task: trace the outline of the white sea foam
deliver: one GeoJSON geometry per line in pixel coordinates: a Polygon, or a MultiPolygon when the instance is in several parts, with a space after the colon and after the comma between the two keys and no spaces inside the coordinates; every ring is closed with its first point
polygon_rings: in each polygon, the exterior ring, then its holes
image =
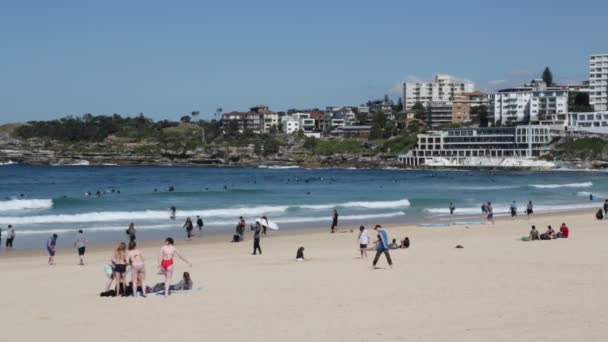
{"type": "MultiPolygon", "coordinates": [[[[571,210],[595,208],[599,206],[598,203],[589,202],[591,203],[567,204],[554,204],[534,205],[534,212],[555,212],[571,210]]],[[[466,216],[475,215],[481,215],[481,205],[478,207],[470,207],[456,208],[454,215],[466,216]]],[[[496,206],[493,206],[493,211],[495,215],[510,214],[510,205],[500,205],[496,206]]],[[[424,209],[428,212],[435,215],[449,215],[449,209],[447,208],[432,208],[424,209]]],[[[526,203],[518,207],[518,215],[524,215],[524,211],[526,207],[526,203]]]]}
{"type": "Polygon", "coordinates": [[[542,189],[546,189],[567,188],[581,188],[592,187],[594,183],[590,182],[583,182],[582,183],[578,183],[556,184],[535,184],[529,185],[532,187],[542,189]]]}
{"type": "Polygon", "coordinates": [[[477,190],[481,191],[492,190],[496,190],[511,189],[520,188],[520,186],[463,186],[461,187],[453,187],[450,189],[459,190],[477,190]]]}
{"type": "Polygon", "coordinates": [[[337,207],[348,208],[356,207],[372,209],[385,209],[392,208],[409,207],[410,203],[408,199],[400,199],[402,200],[390,201],[360,201],[331,204],[305,205],[293,206],[305,209],[321,210],[326,209],[332,209],[337,207]]]}
{"type": "Polygon", "coordinates": [[[10,199],[12,200],[0,201],[0,211],[10,211],[38,209],[50,209],[53,205],[53,201],[49,199],[10,199]]]}
{"type": "Polygon", "coordinates": [[[0,162],[0,166],[7,165],[12,165],[17,164],[17,163],[10,160],[6,162],[0,162]]]}
{"type": "MultiPolygon", "coordinates": [[[[169,219],[169,212],[161,210],[147,210],[145,211],[120,211],[92,212],[76,214],[44,215],[22,216],[5,217],[0,216],[0,223],[7,224],[34,224],[57,223],[74,223],[97,222],[126,221],[169,219]]],[[[285,212],[288,206],[261,206],[259,207],[243,207],[231,208],[191,210],[184,211],[178,210],[176,214],[177,218],[193,217],[197,215],[204,217],[238,217],[239,215],[248,216],[285,212]]]]}
{"type": "Polygon", "coordinates": [[[295,165],[277,166],[273,165],[269,166],[265,165],[261,165],[257,167],[259,168],[266,169],[299,169],[300,167],[295,165]]]}

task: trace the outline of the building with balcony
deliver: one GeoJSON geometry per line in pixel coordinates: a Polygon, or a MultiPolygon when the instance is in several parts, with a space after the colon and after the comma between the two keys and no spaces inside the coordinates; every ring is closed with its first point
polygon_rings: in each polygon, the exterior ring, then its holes
{"type": "Polygon", "coordinates": [[[451,102],[457,94],[470,92],[474,92],[474,84],[466,81],[459,81],[452,78],[451,76],[438,74],[439,75],[435,75],[432,82],[407,82],[403,83],[403,99],[404,109],[407,110],[411,109],[415,103],[419,102],[426,106],[430,102],[451,102]]]}
{"type": "Polygon", "coordinates": [[[590,103],[593,107],[595,111],[608,111],[608,54],[595,54],[590,56],[589,71],[589,95],[590,103]]]}
{"type": "Polygon", "coordinates": [[[452,123],[452,105],[450,102],[436,101],[432,101],[427,103],[427,120],[428,124],[432,127],[436,127],[452,123]]]}
{"type": "Polygon", "coordinates": [[[452,163],[463,164],[466,158],[529,158],[541,156],[549,151],[549,145],[551,141],[551,135],[550,128],[540,125],[528,125],[524,126],[483,128],[451,129],[440,131],[435,131],[425,134],[419,134],[416,148],[408,153],[398,157],[399,161],[411,166],[423,165],[435,158],[443,158],[452,163]]]}

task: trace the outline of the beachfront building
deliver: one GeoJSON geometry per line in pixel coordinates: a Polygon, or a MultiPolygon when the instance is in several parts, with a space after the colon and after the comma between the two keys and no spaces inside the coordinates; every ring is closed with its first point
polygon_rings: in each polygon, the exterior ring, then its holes
{"type": "Polygon", "coordinates": [[[338,136],[369,136],[372,126],[368,125],[357,125],[349,126],[341,125],[343,126],[338,126],[330,132],[331,135],[338,136]]]}
{"type": "Polygon", "coordinates": [[[481,92],[466,92],[468,93],[455,94],[454,98],[452,102],[452,115],[451,122],[454,124],[468,123],[468,122],[472,121],[472,110],[481,106],[488,106],[488,94],[481,92]]]}
{"type": "Polygon", "coordinates": [[[540,125],[524,125],[526,126],[480,128],[473,128],[451,129],[440,131],[432,131],[428,133],[418,135],[416,149],[398,157],[399,161],[410,166],[417,166],[432,163],[434,159],[439,158],[453,164],[464,164],[466,158],[525,158],[538,157],[548,152],[551,139],[551,128],[540,125]]]}
{"type": "Polygon", "coordinates": [[[600,112],[590,112],[574,113],[574,112],[566,114],[566,119],[562,124],[557,127],[553,127],[551,128],[562,129],[568,132],[579,132],[601,134],[608,134],[608,111],[604,111],[600,112]]]}
{"type": "Polygon", "coordinates": [[[589,77],[590,103],[593,107],[595,111],[604,111],[608,110],[608,54],[595,54],[590,56],[589,71],[589,77]]]}
{"type": "Polygon", "coordinates": [[[436,127],[452,123],[452,105],[450,102],[440,101],[432,101],[427,103],[426,110],[427,108],[427,123],[432,127],[436,127]]]}
{"type": "Polygon", "coordinates": [[[430,102],[449,102],[453,100],[455,95],[474,91],[474,85],[472,82],[455,80],[451,76],[439,74],[435,75],[432,82],[407,82],[403,83],[403,97],[404,109],[407,110],[411,109],[417,102],[419,102],[426,106],[430,102]]]}
{"type": "Polygon", "coordinates": [[[532,96],[531,89],[527,88],[511,88],[507,89],[503,89],[489,96],[489,100],[490,104],[489,109],[489,114],[491,118],[493,118],[494,125],[529,121],[530,105],[530,100],[532,96]]]}

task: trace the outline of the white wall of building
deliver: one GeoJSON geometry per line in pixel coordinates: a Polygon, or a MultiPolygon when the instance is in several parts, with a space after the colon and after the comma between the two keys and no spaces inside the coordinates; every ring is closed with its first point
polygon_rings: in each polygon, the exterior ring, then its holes
{"type": "Polygon", "coordinates": [[[455,94],[474,91],[474,84],[470,82],[465,82],[454,80],[448,75],[443,75],[439,74],[434,76],[433,81],[428,83],[420,82],[405,82],[403,85],[403,93],[404,109],[407,110],[411,109],[416,102],[420,102],[426,105],[426,103],[431,101],[440,102],[448,102],[453,100],[455,94]]]}
{"type": "Polygon", "coordinates": [[[608,54],[590,55],[590,66],[589,64],[590,72],[589,77],[590,103],[594,108],[595,111],[604,111],[608,110],[608,54]]]}

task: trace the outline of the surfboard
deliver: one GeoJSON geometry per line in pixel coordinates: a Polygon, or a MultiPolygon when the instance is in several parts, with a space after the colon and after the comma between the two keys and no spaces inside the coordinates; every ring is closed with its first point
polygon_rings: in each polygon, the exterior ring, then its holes
{"type": "Polygon", "coordinates": [[[259,218],[255,221],[258,222],[263,226],[267,227],[269,229],[275,230],[279,230],[279,226],[275,223],[269,220],[263,218],[259,218]]]}

